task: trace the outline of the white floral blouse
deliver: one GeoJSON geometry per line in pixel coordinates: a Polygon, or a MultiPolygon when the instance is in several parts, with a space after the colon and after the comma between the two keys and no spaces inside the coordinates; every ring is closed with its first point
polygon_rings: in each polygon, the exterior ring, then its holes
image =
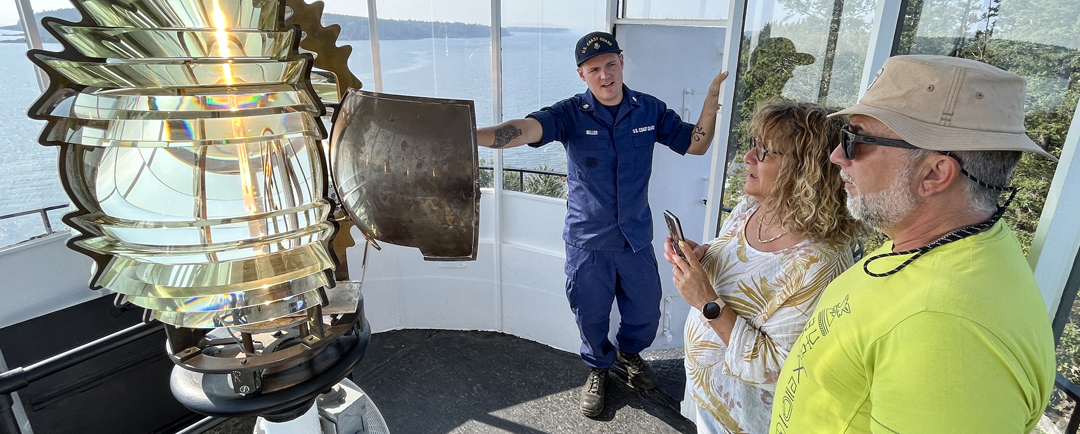
{"type": "MultiPolygon", "coordinates": [[[[747,244],[745,232],[746,223],[759,205],[749,198],[738,204],[723,224],[720,233],[703,256],[702,264],[718,296],[738,314],[728,344],[724,343],[696,309],[692,309],[685,323],[685,363],[687,378],[686,394],[696,406],[713,417],[698,419],[700,432],[746,433],[767,433],[777,378],[785,360],[826,286],[854,262],[850,247],[834,248],[822,243],[805,241],[778,252],[761,252],[747,244]]],[[[684,404],[684,411],[692,421],[697,410],[684,404]]]]}

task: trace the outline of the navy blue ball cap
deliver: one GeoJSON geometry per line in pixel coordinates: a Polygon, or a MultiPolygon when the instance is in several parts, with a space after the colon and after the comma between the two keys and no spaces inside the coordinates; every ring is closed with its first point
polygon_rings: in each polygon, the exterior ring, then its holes
{"type": "Polygon", "coordinates": [[[622,52],[614,36],[610,33],[597,31],[587,34],[580,39],[575,48],[575,53],[577,66],[581,66],[581,64],[595,56],[608,53],[620,53],[622,52]]]}

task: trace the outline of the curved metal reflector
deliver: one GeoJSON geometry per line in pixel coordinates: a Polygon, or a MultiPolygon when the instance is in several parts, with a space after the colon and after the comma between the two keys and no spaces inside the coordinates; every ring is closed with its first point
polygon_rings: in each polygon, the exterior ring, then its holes
{"type": "Polygon", "coordinates": [[[367,239],[420,248],[426,260],[472,260],[476,258],[480,200],[474,107],[472,101],[425,98],[375,93],[351,89],[342,102],[331,134],[330,153],[333,180],[342,204],[367,239]]]}

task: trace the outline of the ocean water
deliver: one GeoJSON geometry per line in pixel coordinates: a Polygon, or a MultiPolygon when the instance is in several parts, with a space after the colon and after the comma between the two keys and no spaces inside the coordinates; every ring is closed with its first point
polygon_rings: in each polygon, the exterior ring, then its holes
{"type": "MultiPolygon", "coordinates": [[[[22,43],[0,43],[0,76],[3,80],[0,84],[0,215],[69,203],[57,176],[57,150],[36,143],[45,122],[29,119],[27,109],[41,95],[31,64],[26,57],[26,45],[22,43]]],[[[415,40],[380,41],[384,85],[383,92],[443,98],[475,100],[477,125],[481,127],[493,124],[490,38],[465,39],[430,38],[415,40]]],[[[571,31],[559,33],[518,33],[503,37],[503,119],[519,118],[535,110],[585,90],[585,85],[577,75],[571,50],[580,32],[571,31]]],[[[564,150],[557,143],[537,149],[525,147],[503,151],[506,166],[520,168],[546,168],[565,173],[566,165],[564,150]]],[[[0,220],[0,248],[41,234],[45,231],[39,214],[0,220]]],[[[361,79],[366,90],[375,90],[369,41],[340,41],[339,45],[352,45],[354,50],[349,60],[350,69],[361,79]]],[[[60,218],[66,211],[58,210],[49,213],[54,228],[63,227],[60,218]]],[[[479,157],[489,165],[493,159],[492,151],[481,148],[479,157]]],[[[46,44],[45,50],[59,51],[59,44],[46,44]]]]}

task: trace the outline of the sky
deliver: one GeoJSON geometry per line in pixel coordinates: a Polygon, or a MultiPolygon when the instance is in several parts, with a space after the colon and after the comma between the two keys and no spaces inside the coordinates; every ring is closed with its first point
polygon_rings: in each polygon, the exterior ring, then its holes
{"type": "MultiPolygon", "coordinates": [[[[591,5],[588,0],[503,0],[503,16],[504,26],[527,26],[564,27],[578,29],[603,27],[605,0],[593,0],[591,5]]],[[[378,0],[376,6],[379,18],[425,20],[443,21],[486,24],[490,22],[490,0],[378,0]]],[[[367,2],[363,0],[323,0],[326,5],[325,12],[349,15],[367,16],[367,2]]],[[[38,12],[72,7],[70,0],[30,0],[34,10],[38,12]]],[[[16,7],[0,8],[0,27],[18,23],[18,15],[16,7]]],[[[13,2],[17,0],[0,0],[13,2]]]]}

